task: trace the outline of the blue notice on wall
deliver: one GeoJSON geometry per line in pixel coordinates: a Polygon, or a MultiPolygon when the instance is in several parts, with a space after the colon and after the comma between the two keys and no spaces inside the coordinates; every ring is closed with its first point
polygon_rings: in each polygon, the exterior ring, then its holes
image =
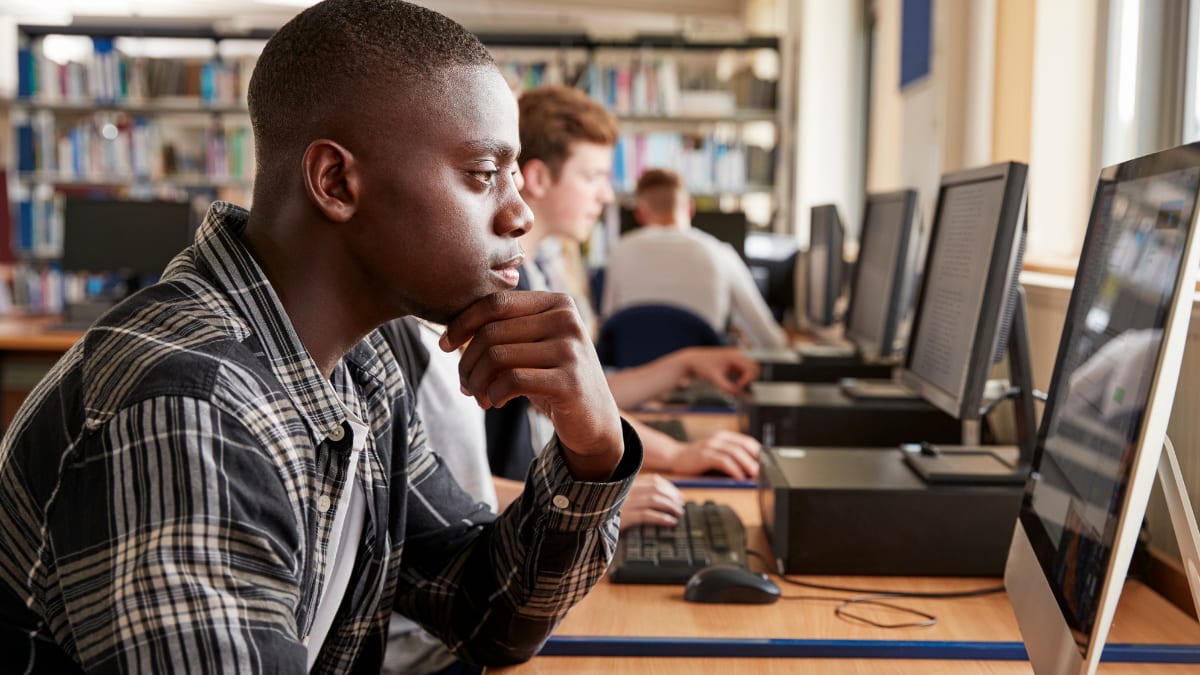
{"type": "Polygon", "coordinates": [[[928,75],[931,68],[932,0],[902,0],[900,74],[900,89],[928,75]]]}

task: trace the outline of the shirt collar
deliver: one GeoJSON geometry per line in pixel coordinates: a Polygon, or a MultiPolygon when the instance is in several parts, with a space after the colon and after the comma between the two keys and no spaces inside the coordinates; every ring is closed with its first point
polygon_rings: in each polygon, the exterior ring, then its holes
{"type": "MultiPolygon", "coordinates": [[[[231,302],[260,341],[268,365],[291,399],[305,417],[316,437],[325,439],[346,419],[345,409],[330,381],[324,378],[298,336],[291,321],[265,275],[241,239],[249,219],[249,211],[227,202],[215,202],[208,211],[197,233],[194,264],[231,302]]],[[[164,278],[188,272],[190,258],[182,258],[164,272],[164,278]]],[[[355,362],[362,362],[367,355],[358,352],[369,348],[361,342],[352,352],[355,362]]]]}

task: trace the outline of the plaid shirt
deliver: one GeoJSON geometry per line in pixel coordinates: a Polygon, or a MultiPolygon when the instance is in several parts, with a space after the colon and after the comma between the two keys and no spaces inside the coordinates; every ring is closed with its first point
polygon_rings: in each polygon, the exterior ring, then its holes
{"type": "Polygon", "coordinates": [[[306,352],[266,278],[239,240],[249,213],[229,204],[215,203],[193,244],[172,262],[161,281],[107,313],[54,367],[21,408],[0,449],[0,670],[56,672],[304,673],[307,639],[324,581],[335,505],[351,479],[359,481],[368,499],[352,580],[312,672],[378,672],[391,609],[413,617],[467,659],[485,663],[513,662],[533,655],[565,613],[602,576],[616,544],[618,511],[641,460],[640,442],[626,425],[624,457],[612,483],[574,482],[556,446],[548,448],[531,468],[523,497],[498,519],[465,495],[430,449],[390,347],[377,330],[351,350],[326,380],[306,352]],[[371,428],[360,470],[349,476],[346,410],[355,411],[371,428]]]}

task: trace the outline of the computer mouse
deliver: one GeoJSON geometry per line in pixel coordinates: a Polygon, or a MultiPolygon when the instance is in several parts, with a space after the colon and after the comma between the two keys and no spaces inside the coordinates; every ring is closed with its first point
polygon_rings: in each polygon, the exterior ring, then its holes
{"type": "Polygon", "coordinates": [[[708,603],[767,604],[777,601],[782,596],[779,587],[764,575],[757,574],[742,566],[731,564],[721,564],[704,568],[695,573],[686,583],[684,599],[691,602],[708,603]]]}

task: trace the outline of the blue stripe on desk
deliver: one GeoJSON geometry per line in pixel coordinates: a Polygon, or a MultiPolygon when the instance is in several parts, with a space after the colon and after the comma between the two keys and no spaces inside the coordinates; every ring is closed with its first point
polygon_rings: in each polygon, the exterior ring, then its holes
{"type": "MultiPolygon", "coordinates": [[[[585,656],[783,658],[852,658],[1028,661],[1023,642],[1007,642],[864,640],[835,640],[615,637],[552,636],[540,652],[544,656],[585,656]]],[[[1150,644],[1108,644],[1101,661],[1127,663],[1200,663],[1200,645],[1150,644]]]]}

